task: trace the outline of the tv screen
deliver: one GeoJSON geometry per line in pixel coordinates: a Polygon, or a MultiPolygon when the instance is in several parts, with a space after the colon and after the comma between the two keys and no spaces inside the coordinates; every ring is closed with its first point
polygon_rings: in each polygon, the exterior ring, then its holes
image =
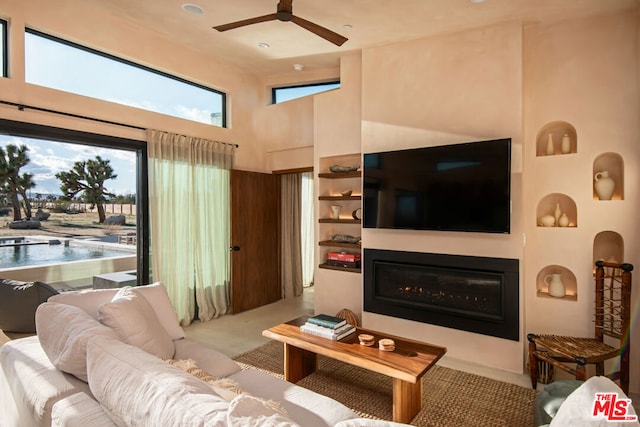
{"type": "Polygon", "coordinates": [[[363,228],[379,228],[504,233],[510,233],[510,212],[511,138],[432,147],[364,154],[363,165],[363,228]]]}

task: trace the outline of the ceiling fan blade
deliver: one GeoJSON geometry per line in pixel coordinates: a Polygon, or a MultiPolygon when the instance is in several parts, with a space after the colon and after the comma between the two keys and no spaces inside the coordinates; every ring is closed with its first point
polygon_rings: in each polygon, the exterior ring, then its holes
{"type": "Polygon", "coordinates": [[[304,19],[296,16],[293,16],[291,21],[298,25],[319,36],[338,46],[340,46],[345,43],[348,39],[326,28],[304,19]]]}
{"type": "Polygon", "coordinates": [[[241,27],[257,23],[269,21],[273,20],[277,20],[277,14],[273,13],[275,14],[271,14],[252,18],[221,25],[212,27],[221,32],[241,27]]]}

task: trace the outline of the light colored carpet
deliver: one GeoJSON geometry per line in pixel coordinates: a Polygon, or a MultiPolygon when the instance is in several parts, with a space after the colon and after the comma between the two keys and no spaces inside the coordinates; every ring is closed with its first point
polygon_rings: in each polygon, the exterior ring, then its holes
{"type": "MultiPolygon", "coordinates": [[[[533,409],[536,394],[534,390],[480,376],[435,365],[423,378],[423,407],[411,423],[416,426],[463,427],[469,426],[514,427],[534,426],[533,409]]],[[[319,355],[318,370],[297,384],[339,401],[365,417],[390,420],[392,416],[392,380],[387,377],[319,355]]],[[[283,378],[283,344],[276,342],[271,342],[234,358],[239,363],[257,368],[283,378]]]]}

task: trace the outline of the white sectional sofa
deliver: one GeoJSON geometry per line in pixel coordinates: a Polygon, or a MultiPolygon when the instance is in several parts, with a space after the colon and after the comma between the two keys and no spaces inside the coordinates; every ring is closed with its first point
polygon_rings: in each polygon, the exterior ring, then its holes
{"type": "Polygon", "coordinates": [[[360,418],[353,411],[336,401],[257,370],[244,370],[230,358],[195,341],[185,338],[164,288],[160,283],[141,287],[64,293],[52,297],[38,308],[36,315],[37,336],[12,341],[0,347],[0,427],[59,426],[79,427],[128,426],[307,426],[311,427],[402,426],[398,423],[360,418]],[[191,369],[175,365],[190,363],[191,369]]]}

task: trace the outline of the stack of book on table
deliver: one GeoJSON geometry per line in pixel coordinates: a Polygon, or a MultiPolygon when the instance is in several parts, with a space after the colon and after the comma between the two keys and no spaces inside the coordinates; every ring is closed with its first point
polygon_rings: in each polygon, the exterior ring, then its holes
{"type": "Polygon", "coordinates": [[[324,314],[319,314],[309,318],[305,324],[299,328],[302,332],[314,335],[333,340],[339,340],[356,331],[355,326],[347,323],[346,320],[336,317],[324,314]]]}

